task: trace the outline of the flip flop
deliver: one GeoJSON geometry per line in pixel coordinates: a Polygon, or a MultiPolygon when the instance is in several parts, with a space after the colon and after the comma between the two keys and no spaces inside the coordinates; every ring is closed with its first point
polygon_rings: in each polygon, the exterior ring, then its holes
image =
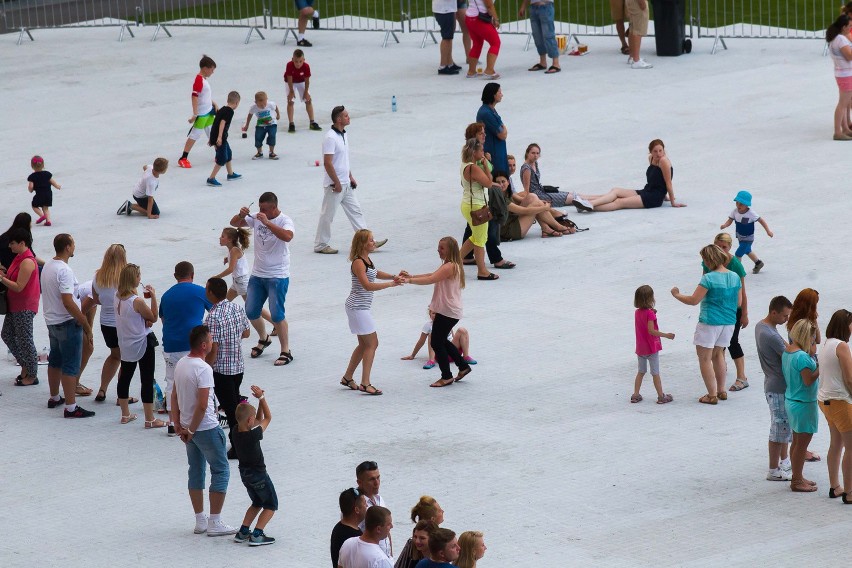
{"type": "Polygon", "coordinates": [[[40,384],[38,378],[34,378],[32,383],[25,383],[23,377],[19,376],[18,376],[15,381],[15,386],[32,386],[40,384]]]}
{"type": "Polygon", "coordinates": [[[805,461],[810,462],[817,462],[821,461],[821,457],[818,454],[811,452],[811,456],[810,458],[806,458],[805,461]]]}
{"type": "Polygon", "coordinates": [[[500,277],[493,273],[491,273],[487,276],[477,276],[478,281],[479,280],[488,281],[500,279],[498,278],[500,277]]]}
{"type": "Polygon", "coordinates": [[[75,388],[75,392],[76,396],[86,397],[87,396],[91,396],[93,390],[81,384],[77,384],[75,388]]]}
{"type": "Polygon", "coordinates": [[[105,389],[99,389],[97,394],[94,400],[97,402],[103,402],[106,398],[106,394],[104,390],[105,389]]]}
{"type": "Polygon", "coordinates": [[[384,393],[371,384],[369,385],[359,385],[358,390],[366,394],[375,396],[377,395],[381,395],[384,393]],[[372,391],[369,390],[372,389],[372,391]]]}
{"type": "Polygon", "coordinates": [[[555,74],[561,72],[561,68],[560,67],[550,66],[545,73],[546,74],[555,74]]]}
{"type": "Polygon", "coordinates": [[[501,264],[497,265],[497,264],[493,265],[494,268],[499,269],[512,269],[516,267],[516,264],[509,261],[505,261],[501,264]]]}
{"type": "Polygon", "coordinates": [[[537,63],[532,67],[527,70],[530,71],[541,71],[546,69],[546,66],[539,64],[541,63],[537,63]]]}
{"type": "Polygon", "coordinates": [[[280,352],[279,356],[274,363],[274,366],[282,366],[287,365],[292,362],[294,358],[290,352],[280,352]]]}
{"type": "Polygon", "coordinates": [[[460,381],[465,377],[472,372],[472,370],[469,366],[468,368],[463,370],[459,371],[458,375],[454,378],[454,382],[456,382],[460,381]]]}

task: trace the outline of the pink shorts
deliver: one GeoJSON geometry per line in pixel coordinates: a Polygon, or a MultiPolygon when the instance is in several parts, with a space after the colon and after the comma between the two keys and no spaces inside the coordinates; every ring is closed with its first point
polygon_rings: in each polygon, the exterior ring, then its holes
{"type": "Polygon", "coordinates": [[[836,77],[836,81],[841,92],[847,92],[852,91],[852,77],[836,77]]]}

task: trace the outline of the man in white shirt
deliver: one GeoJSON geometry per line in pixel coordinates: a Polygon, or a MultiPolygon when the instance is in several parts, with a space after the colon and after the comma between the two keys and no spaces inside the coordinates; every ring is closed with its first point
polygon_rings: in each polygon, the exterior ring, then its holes
{"type": "Polygon", "coordinates": [[[380,506],[372,506],[367,511],[365,521],[365,532],[359,537],[352,537],[345,542],[341,548],[338,560],[338,568],[393,568],[393,563],[381,547],[380,543],[387,539],[393,526],[391,513],[387,508],[380,506]]]}
{"type": "Polygon", "coordinates": [[[84,340],[91,346],[93,341],[91,326],[80,308],[77,292],[78,283],[68,263],[75,251],[75,242],[70,234],[58,234],[54,239],[55,256],[44,265],[41,278],[43,314],[48,328],[50,344],[50,353],[48,363],[48,378],[51,396],[48,402],[48,408],[56,408],[64,404],[64,418],[86,418],[94,416],[96,412],[88,411],[76,405],[76,394],[77,380],[80,370],[84,340]],[[64,398],[59,395],[60,382],[64,393],[64,398]]]}
{"type": "Polygon", "coordinates": [[[212,368],[206,363],[205,358],[212,348],[212,339],[208,327],[201,325],[193,328],[190,333],[190,353],[176,364],[174,375],[174,387],[171,398],[171,418],[181,439],[185,444],[189,467],[188,476],[189,495],[196,517],[195,534],[202,534],[206,532],[208,536],[220,536],[236,534],[237,530],[223,522],[220,517],[228,486],[230,469],[226,454],[226,438],[218,420],[214,396],[214,382],[212,368]],[[209,489],[210,511],[209,520],[204,511],[203,493],[207,463],[210,463],[211,481],[209,489]]]}
{"type": "MultiPolygon", "coordinates": [[[[331,113],[332,125],[324,139],[322,148],[325,172],[323,184],[324,196],[315,238],[314,251],[323,254],[337,254],[338,250],[331,247],[329,243],[331,236],[331,227],[337,208],[341,206],[355,231],[368,228],[355,193],[357,183],[350,170],[348,138],[345,128],[351,123],[348,111],[341,105],[334,108],[331,113]]],[[[376,240],[376,249],[386,244],[387,239],[376,240]]]]}
{"type": "Polygon", "coordinates": [[[257,359],[272,342],[271,337],[267,335],[264,321],[261,317],[262,309],[268,298],[270,316],[280,344],[280,354],[274,363],[275,367],[286,365],[294,360],[289,346],[288,327],[285,311],[285,302],[289,284],[290,266],[289,243],[295,234],[293,220],[278,209],[278,198],[273,192],[265,192],[258,199],[260,211],[252,215],[248,207],[242,207],[237,215],[233,216],[229,224],[234,227],[249,227],[255,231],[254,262],[248,284],[245,305],[245,312],[259,336],[258,345],[251,350],[251,357],[257,359]]]}
{"type": "MultiPolygon", "coordinates": [[[[367,508],[369,509],[374,506],[385,507],[385,503],[379,494],[380,484],[380,474],[377,463],[373,461],[364,461],[356,467],[356,479],[359,492],[365,496],[367,508]]],[[[392,544],[392,540],[389,533],[377,543],[388,557],[393,557],[392,544]]],[[[366,521],[364,521],[359,528],[366,531],[366,521]]]]}

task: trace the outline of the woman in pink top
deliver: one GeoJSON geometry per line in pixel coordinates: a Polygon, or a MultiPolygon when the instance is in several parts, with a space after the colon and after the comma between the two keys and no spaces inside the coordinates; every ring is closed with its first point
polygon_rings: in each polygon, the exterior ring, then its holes
{"type": "Polygon", "coordinates": [[[33,338],[33,319],[38,310],[40,287],[35,256],[30,249],[32,236],[28,230],[21,228],[11,230],[9,237],[9,248],[16,255],[9,268],[0,278],[0,283],[7,287],[8,313],[4,319],[2,330],[2,339],[21,366],[22,370],[15,382],[16,386],[27,386],[39,384],[37,376],[38,355],[33,338]]]}
{"type": "Polygon", "coordinates": [[[435,313],[430,342],[441,371],[441,379],[431,384],[430,387],[444,387],[462,379],[472,371],[471,367],[463,358],[456,347],[447,337],[462,316],[461,290],[465,285],[463,266],[458,243],[454,238],[449,236],[441,239],[438,245],[438,253],[443,263],[435,272],[412,276],[403,270],[400,274],[408,283],[423,285],[435,284],[429,309],[435,313]],[[454,361],[460,370],[454,378],[450,370],[448,357],[454,361]]]}

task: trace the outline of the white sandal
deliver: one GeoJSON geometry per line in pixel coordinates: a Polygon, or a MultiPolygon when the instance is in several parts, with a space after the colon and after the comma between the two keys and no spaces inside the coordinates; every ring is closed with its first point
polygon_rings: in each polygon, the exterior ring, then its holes
{"type": "Polygon", "coordinates": [[[122,424],[127,424],[137,419],[137,415],[135,414],[129,414],[131,415],[123,416],[121,417],[120,422],[122,424]]]}

